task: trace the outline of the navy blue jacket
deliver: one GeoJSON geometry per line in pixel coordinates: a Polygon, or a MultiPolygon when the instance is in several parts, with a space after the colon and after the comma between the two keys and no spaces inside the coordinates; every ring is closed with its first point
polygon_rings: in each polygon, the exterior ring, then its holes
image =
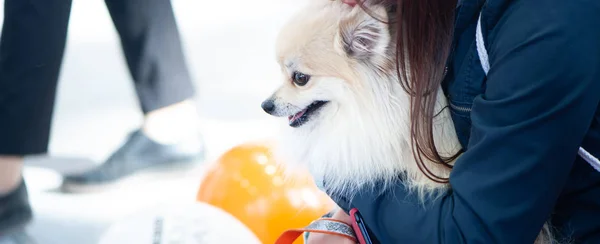
{"type": "Polygon", "coordinates": [[[485,3],[481,0],[464,0],[458,5],[455,32],[454,51],[449,63],[449,73],[444,83],[445,92],[451,105],[452,116],[461,142],[466,151],[457,161],[450,177],[451,191],[424,207],[418,204],[414,195],[410,195],[401,184],[389,189],[385,194],[378,194],[370,189],[357,189],[358,195],[350,201],[337,196],[331,196],[345,211],[356,208],[360,211],[372,235],[381,243],[415,244],[420,243],[483,243],[532,244],[545,222],[550,218],[560,237],[569,238],[576,243],[600,243],[600,174],[576,154],[581,145],[598,158],[600,153],[600,0],[489,0],[485,3]],[[480,9],[482,12],[482,23],[491,68],[487,77],[481,68],[475,45],[475,30],[480,9]]]}

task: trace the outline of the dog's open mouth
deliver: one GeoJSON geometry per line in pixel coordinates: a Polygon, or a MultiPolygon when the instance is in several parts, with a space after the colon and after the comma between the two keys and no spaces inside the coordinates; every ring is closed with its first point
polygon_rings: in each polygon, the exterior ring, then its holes
{"type": "Polygon", "coordinates": [[[315,101],[307,107],[301,111],[295,114],[288,117],[289,121],[289,125],[292,127],[299,127],[309,121],[311,116],[313,115],[327,103],[327,101],[315,101]]]}

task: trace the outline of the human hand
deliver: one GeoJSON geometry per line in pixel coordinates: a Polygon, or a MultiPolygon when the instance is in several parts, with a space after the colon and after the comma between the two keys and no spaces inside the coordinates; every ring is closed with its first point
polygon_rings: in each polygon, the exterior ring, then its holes
{"type": "MultiPolygon", "coordinates": [[[[331,243],[342,244],[356,244],[351,240],[342,236],[327,234],[315,233],[311,233],[307,239],[306,244],[327,244],[331,243]]],[[[331,218],[341,221],[351,226],[351,220],[350,216],[346,214],[343,210],[339,209],[339,210],[335,212],[331,218]]]]}

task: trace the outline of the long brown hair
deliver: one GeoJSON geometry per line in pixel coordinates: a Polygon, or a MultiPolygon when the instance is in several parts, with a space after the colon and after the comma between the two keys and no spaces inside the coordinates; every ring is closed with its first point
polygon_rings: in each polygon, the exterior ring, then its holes
{"type": "Polygon", "coordinates": [[[450,162],[456,158],[460,152],[450,157],[442,157],[436,149],[433,133],[433,118],[437,115],[434,109],[438,90],[445,75],[446,63],[451,47],[453,31],[454,16],[457,0],[362,0],[356,2],[367,11],[364,1],[370,4],[382,4],[390,9],[390,18],[393,25],[396,36],[396,53],[397,65],[396,69],[403,88],[411,95],[411,145],[419,169],[431,180],[440,183],[448,183],[448,178],[438,176],[425,166],[423,158],[452,169],[450,162]]]}

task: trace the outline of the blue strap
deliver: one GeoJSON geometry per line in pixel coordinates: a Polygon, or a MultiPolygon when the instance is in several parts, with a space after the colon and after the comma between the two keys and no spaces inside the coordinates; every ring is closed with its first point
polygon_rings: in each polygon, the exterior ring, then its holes
{"type": "MultiPolygon", "coordinates": [[[[476,34],[476,41],[477,53],[478,53],[482,68],[486,76],[490,69],[489,59],[487,49],[486,50],[481,24],[481,14],[480,12],[478,20],[476,34]]],[[[578,155],[584,159],[587,162],[595,169],[600,172],[600,160],[592,155],[592,154],[588,152],[581,146],[578,151],[578,155]]]]}

